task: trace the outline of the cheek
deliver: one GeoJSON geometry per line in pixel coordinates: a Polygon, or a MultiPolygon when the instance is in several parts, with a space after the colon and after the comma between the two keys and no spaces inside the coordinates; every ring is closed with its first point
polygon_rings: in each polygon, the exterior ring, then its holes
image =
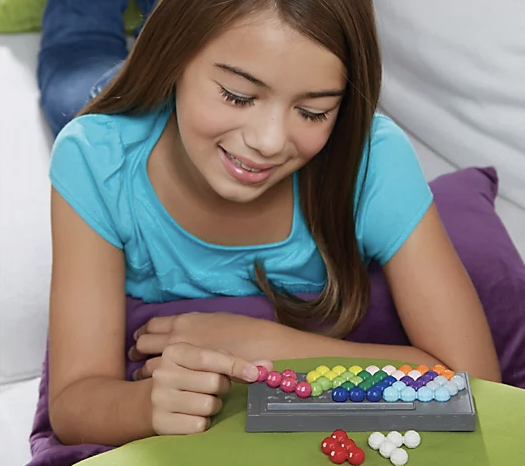
{"type": "Polygon", "coordinates": [[[318,154],[325,145],[330,135],[332,127],[326,128],[327,127],[321,128],[322,127],[300,132],[302,133],[296,136],[296,143],[295,145],[298,151],[299,156],[305,163],[318,154]]]}
{"type": "Polygon", "coordinates": [[[224,105],[216,97],[214,98],[196,95],[186,95],[177,100],[177,117],[181,136],[190,143],[190,138],[192,144],[205,144],[219,139],[221,135],[228,131],[232,121],[224,110],[224,105]]]}

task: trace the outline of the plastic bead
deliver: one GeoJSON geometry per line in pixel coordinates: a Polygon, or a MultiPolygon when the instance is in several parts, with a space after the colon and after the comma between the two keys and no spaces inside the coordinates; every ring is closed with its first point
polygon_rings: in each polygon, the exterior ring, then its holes
{"type": "Polygon", "coordinates": [[[458,389],[457,385],[453,382],[449,381],[442,386],[449,390],[451,396],[453,396],[457,395],[459,390],[458,389]]]}
{"type": "Polygon", "coordinates": [[[266,381],[267,385],[272,388],[276,388],[280,386],[282,379],[282,374],[276,371],[270,371],[268,375],[266,381]]]}
{"type": "Polygon", "coordinates": [[[450,392],[447,387],[441,386],[434,391],[434,399],[437,401],[442,402],[446,402],[450,400],[451,396],[450,392]]]}
{"type": "Polygon", "coordinates": [[[397,379],[398,380],[399,380],[406,375],[406,374],[399,370],[395,370],[391,375],[397,379]]]}
{"type": "Polygon", "coordinates": [[[338,365],[332,368],[332,372],[337,373],[335,374],[340,375],[345,372],[346,372],[346,368],[345,367],[341,365],[338,365]]]}
{"type": "Polygon", "coordinates": [[[363,450],[358,447],[356,447],[348,451],[348,455],[347,459],[350,464],[354,466],[356,466],[360,465],[364,462],[365,458],[365,454],[363,450]]]}
{"type": "Polygon", "coordinates": [[[359,387],[355,387],[350,390],[349,395],[349,399],[354,402],[360,402],[364,400],[365,398],[365,391],[359,387]]]}
{"type": "Polygon", "coordinates": [[[369,436],[368,440],[368,444],[370,448],[376,451],[379,450],[380,445],[382,444],[386,437],[380,432],[374,432],[369,436]]]}
{"type": "Polygon", "coordinates": [[[391,453],[390,459],[391,463],[395,466],[404,466],[408,461],[408,454],[404,449],[398,448],[391,453]]]}
{"type": "Polygon", "coordinates": [[[379,448],[379,453],[380,451],[381,456],[388,459],[396,448],[395,444],[390,441],[391,440],[385,439],[381,444],[379,448]]]}
{"type": "Polygon", "coordinates": [[[349,396],[349,392],[345,389],[342,387],[338,387],[332,390],[332,397],[333,401],[338,402],[343,402],[347,401],[349,396]]]}
{"type": "Polygon", "coordinates": [[[397,389],[392,386],[385,389],[383,393],[383,399],[388,402],[397,402],[400,398],[400,393],[397,389]]]}
{"type": "Polygon", "coordinates": [[[411,402],[415,400],[416,398],[416,391],[411,387],[407,387],[401,391],[401,400],[405,402],[411,402]]]}
{"type": "Polygon", "coordinates": [[[406,432],[405,431],[404,440],[404,445],[409,448],[413,449],[420,445],[421,441],[421,437],[420,437],[419,433],[414,430],[410,430],[406,432]]]}
{"type": "Polygon", "coordinates": [[[311,383],[317,380],[321,375],[319,372],[315,371],[311,371],[307,374],[306,379],[306,381],[310,383],[311,383]]]}
{"type": "Polygon", "coordinates": [[[388,375],[392,375],[396,370],[396,368],[392,365],[387,365],[383,367],[382,370],[388,374],[388,375]]]}
{"type": "Polygon", "coordinates": [[[381,400],[382,399],[383,391],[379,388],[376,386],[372,386],[374,387],[369,388],[366,393],[366,399],[369,401],[373,402],[377,402],[381,400]]]}
{"type": "Polygon", "coordinates": [[[450,381],[454,383],[455,383],[458,388],[459,391],[461,391],[465,389],[466,387],[466,383],[465,379],[462,376],[458,375],[453,376],[450,381]]]}
{"type": "Polygon", "coordinates": [[[434,396],[434,391],[427,386],[424,386],[417,391],[417,399],[422,402],[429,402],[433,400],[434,396]]]}
{"type": "Polygon", "coordinates": [[[404,382],[398,381],[391,386],[394,388],[398,390],[398,391],[402,391],[407,386],[404,382]]]}
{"type": "Polygon", "coordinates": [[[291,377],[283,377],[281,381],[280,387],[282,391],[286,393],[290,393],[294,392],[297,385],[297,380],[291,377]]]}
{"type": "Polygon", "coordinates": [[[419,371],[422,374],[424,374],[429,371],[429,367],[428,367],[424,365],[418,365],[415,370],[419,371]]]}
{"type": "Polygon", "coordinates": [[[323,394],[325,392],[324,391],[321,385],[316,381],[310,384],[311,388],[311,396],[317,397],[323,394]]]}
{"type": "Polygon", "coordinates": [[[262,366],[258,365],[260,366],[257,366],[259,373],[259,375],[257,381],[259,383],[266,381],[269,371],[265,368],[267,367],[262,366]]]}
{"type": "Polygon", "coordinates": [[[330,453],[335,447],[339,445],[339,442],[335,439],[331,437],[327,437],[322,441],[321,446],[321,450],[324,454],[329,455],[330,453]]]}
{"type": "Polygon", "coordinates": [[[311,395],[312,391],[312,389],[311,385],[307,382],[302,381],[304,382],[299,382],[296,387],[295,390],[296,395],[301,398],[307,398],[311,395]]]}
{"type": "Polygon", "coordinates": [[[386,437],[389,441],[390,441],[398,448],[402,446],[403,444],[403,435],[396,431],[390,431],[386,437]]]}

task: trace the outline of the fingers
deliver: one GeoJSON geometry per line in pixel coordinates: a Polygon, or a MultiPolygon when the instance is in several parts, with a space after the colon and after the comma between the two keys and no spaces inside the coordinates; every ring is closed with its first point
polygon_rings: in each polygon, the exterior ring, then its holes
{"type": "Polygon", "coordinates": [[[210,418],[190,415],[179,413],[175,413],[163,411],[154,411],[152,418],[152,426],[155,432],[160,435],[178,435],[200,433],[205,432],[209,427],[211,423],[210,418]]]}
{"type": "Polygon", "coordinates": [[[164,317],[155,317],[149,320],[149,321],[134,332],[134,339],[136,340],[142,335],[146,333],[168,333],[171,331],[173,324],[174,316],[166,316],[164,317]]]}
{"type": "Polygon", "coordinates": [[[168,345],[171,339],[171,335],[168,333],[161,333],[155,334],[145,333],[138,338],[135,345],[131,347],[128,353],[128,356],[131,361],[139,361],[144,359],[149,355],[160,355],[168,345]]]}
{"type": "Polygon", "coordinates": [[[258,361],[253,361],[253,364],[257,366],[261,366],[265,367],[268,371],[272,371],[273,369],[273,364],[271,361],[267,360],[256,360],[258,361]]]}
{"type": "Polygon", "coordinates": [[[143,365],[132,374],[132,380],[136,381],[141,380],[152,377],[153,372],[160,366],[161,360],[160,356],[155,358],[147,359],[143,365]]]}
{"type": "Polygon", "coordinates": [[[177,343],[167,347],[164,354],[168,359],[182,367],[195,371],[222,374],[230,378],[239,379],[248,382],[255,382],[258,378],[259,372],[257,368],[254,364],[232,355],[208,349],[197,347],[187,343],[177,343]]]}
{"type": "Polygon", "coordinates": [[[221,399],[217,396],[201,393],[178,391],[175,397],[173,391],[169,389],[159,390],[152,392],[152,405],[155,407],[162,407],[162,410],[174,413],[183,413],[191,416],[208,417],[214,416],[222,410],[223,403],[221,399]]]}

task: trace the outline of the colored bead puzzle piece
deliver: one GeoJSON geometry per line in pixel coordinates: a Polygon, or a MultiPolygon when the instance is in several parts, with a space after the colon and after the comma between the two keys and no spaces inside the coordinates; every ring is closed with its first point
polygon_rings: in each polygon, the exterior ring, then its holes
{"type": "Polygon", "coordinates": [[[395,428],[401,430],[414,426],[421,430],[448,431],[475,431],[475,412],[467,374],[462,372],[454,373],[441,366],[435,366],[430,370],[424,366],[411,367],[406,364],[397,369],[393,366],[368,366],[365,370],[357,364],[347,368],[342,365],[331,367],[322,365],[305,374],[298,374],[289,368],[281,373],[260,367],[258,382],[251,385],[249,391],[247,431],[317,431],[330,430],[338,419],[342,419],[342,426],[348,430],[361,431],[395,428]],[[289,415],[294,412],[301,413],[301,418],[289,415]],[[403,374],[398,381],[396,373],[403,374]],[[349,415],[340,416],[342,411],[349,415]]]}

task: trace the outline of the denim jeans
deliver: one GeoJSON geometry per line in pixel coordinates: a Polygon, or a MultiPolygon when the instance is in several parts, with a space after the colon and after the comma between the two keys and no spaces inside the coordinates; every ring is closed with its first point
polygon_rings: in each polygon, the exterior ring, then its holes
{"type": "MultiPolygon", "coordinates": [[[[41,106],[55,136],[113,76],[128,53],[124,28],[123,16],[129,0],[48,0],[43,16],[41,42],[38,60],[38,83],[40,91],[41,106]]],[[[149,14],[157,0],[137,0],[138,5],[145,17],[149,14]]]]}

